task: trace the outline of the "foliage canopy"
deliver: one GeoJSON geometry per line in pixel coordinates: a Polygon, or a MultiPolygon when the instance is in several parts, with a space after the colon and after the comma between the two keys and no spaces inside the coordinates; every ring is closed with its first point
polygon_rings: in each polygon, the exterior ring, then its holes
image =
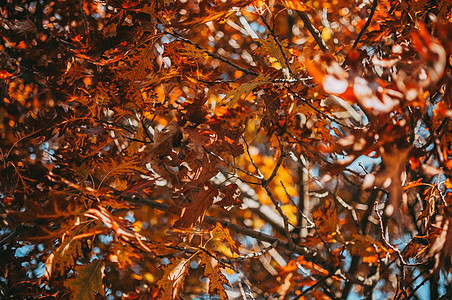
{"type": "Polygon", "coordinates": [[[451,269],[452,265],[452,68],[452,1],[426,0],[307,0],[120,0],[92,1],[5,0],[0,3],[0,236],[0,294],[2,298],[139,299],[181,299],[211,297],[218,299],[342,299],[349,297],[410,299],[430,293],[431,299],[452,297],[451,269]]]}

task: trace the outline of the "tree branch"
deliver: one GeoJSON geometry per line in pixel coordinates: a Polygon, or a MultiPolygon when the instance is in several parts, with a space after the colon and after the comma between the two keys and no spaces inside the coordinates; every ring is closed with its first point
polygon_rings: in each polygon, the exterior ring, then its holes
{"type": "MultiPolygon", "coordinates": [[[[331,264],[315,250],[305,247],[297,245],[292,246],[287,242],[258,231],[232,223],[228,221],[219,219],[209,216],[205,216],[204,221],[209,224],[213,225],[219,222],[223,226],[235,232],[272,244],[278,243],[276,247],[285,249],[297,254],[302,255],[307,259],[329,269],[331,264]]],[[[169,206],[151,199],[141,198],[131,198],[127,197],[126,200],[130,202],[147,206],[164,212],[173,213],[169,211],[168,212],[169,206]]]]}
{"type": "Polygon", "coordinates": [[[305,26],[311,34],[317,43],[320,49],[325,53],[330,53],[330,51],[325,42],[322,38],[319,31],[316,29],[310,20],[309,16],[305,12],[299,11],[297,9],[297,13],[303,22],[305,26]]]}

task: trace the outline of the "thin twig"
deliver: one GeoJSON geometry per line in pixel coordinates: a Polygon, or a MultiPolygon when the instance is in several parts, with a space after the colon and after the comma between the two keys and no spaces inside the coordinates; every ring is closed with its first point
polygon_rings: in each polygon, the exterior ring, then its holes
{"type": "Polygon", "coordinates": [[[242,255],[242,256],[237,257],[226,260],[226,261],[230,262],[241,261],[254,258],[259,257],[265,254],[272,249],[276,247],[277,247],[278,241],[275,241],[272,245],[268,245],[270,246],[264,248],[260,251],[252,253],[242,255]]]}
{"type": "Polygon", "coordinates": [[[194,46],[199,50],[203,51],[204,52],[208,55],[223,62],[244,73],[245,74],[249,75],[258,76],[259,74],[253,71],[251,71],[240,66],[217,54],[209,51],[205,49],[201,46],[199,44],[195,43],[190,40],[185,38],[181,35],[175,32],[173,33],[165,31],[162,33],[168,34],[185,43],[190,44],[194,46]]]}
{"type": "Polygon", "coordinates": [[[338,124],[346,128],[351,129],[352,129],[352,126],[344,124],[337,120],[333,118],[329,115],[324,112],[323,112],[314,106],[308,101],[304,98],[299,95],[289,87],[288,86],[284,86],[292,95],[300,100],[311,108],[315,111],[320,114],[324,117],[330,121],[338,124]]]}
{"type": "MultiPolygon", "coordinates": [[[[204,221],[209,224],[215,224],[219,222],[222,226],[231,230],[238,233],[254,238],[261,241],[267,242],[271,244],[277,242],[277,247],[285,249],[297,254],[302,255],[308,260],[313,261],[318,264],[328,268],[328,262],[323,258],[320,255],[317,251],[302,246],[296,245],[292,249],[289,243],[272,236],[266,234],[255,230],[232,223],[228,221],[219,219],[209,216],[205,216],[204,221]]],[[[130,202],[138,204],[145,205],[152,208],[171,213],[173,213],[168,210],[169,206],[163,203],[158,202],[154,200],[145,198],[141,199],[137,197],[135,198],[127,197],[126,200],[130,202]]]]}
{"type": "Polygon", "coordinates": [[[317,43],[320,49],[325,53],[330,53],[330,51],[325,42],[322,38],[320,32],[315,28],[310,20],[309,16],[305,12],[299,11],[297,9],[297,13],[303,22],[305,26],[311,34],[317,43]]]}
{"type": "Polygon", "coordinates": [[[371,22],[377,6],[377,0],[374,0],[372,4],[371,10],[368,18],[362,29],[360,31],[353,45],[352,44],[352,49],[355,49],[365,31],[370,24],[371,22]]]}
{"type": "Polygon", "coordinates": [[[329,278],[333,276],[335,274],[331,273],[329,274],[316,282],[316,283],[311,286],[303,291],[298,295],[294,298],[293,299],[293,300],[297,300],[299,299],[314,289],[325,281],[329,278]]]}
{"type": "Polygon", "coordinates": [[[262,179],[264,178],[263,174],[262,174],[257,166],[254,161],[249,150],[249,146],[244,136],[242,136],[242,138],[246,146],[247,153],[249,157],[251,162],[255,169],[258,174],[258,176],[262,179]]]}
{"type": "Polygon", "coordinates": [[[284,213],[281,208],[280,202],[279,201],[275,199],[271,190],[268,186],[269,185],[262,185],[265,190],[268,196],[271,200],[275,207],[278,212],[283,219],[284,223],[284,228],[286,232],[286,236],[287,236],[289,242],[289,246],[293,249],[295,247],[289,228],[289,222],[287,217],[284,213]]]}
{"type": "Polygon", "coordinates": [[[265,190],[268,196],[271,200],[276,209],[282,218],[283,218],[284,226],[290,247],[293,248],[295,247],[289,228],[289,222],[288,218],[281,208],[280,202],[274,197],[272,191],[268,185],[275,177],[287,154],[283,152],[283,147],[278,139],[280,146],[280,155],[278,160],[269,178],[267,179],[261,179],[262,186],[265,190]]]}
{"type": "Polygon", "coordinates": [[[424,286],[425,282],[430,279],[431,275],[429,276],[427,276],[418,286],[414,288],[408,296],[407,299],[411,299],[413,296],[417,291],[420,287],[424,286]]]}
{"type": "MultiPolygon", "coordinates": [[[[351,50],[355,49],[365,31],[370,24],[371,22],[377,6],[377,0],[373,0],[373,1],[370,13],[368,18],[362,29],[360,31],[353,45],[352,46],[351,50]]],[[[343,68],[347,63],[348,61],[348,54],[342,65],[343,68]]]]}
{"type": "Polygon", "coordinates": [[[279,49],[283,57],[287,68],[292,76],[292,77],[297,78],[296,74],[293,71],[289,63],[289,61],[283,48],[273,29],[268,24],[263,16],[264,15],[260,15],[261,19],[269,31],[274,40],[278,46],[279,49]]]}
{"type": "Polygon", "coordinates": [[[401,252],[398,248],[394,246],[385,238],[384,231],[384,227],[382,217],[379,211],[378,206],[378,198],[377,198],[374,203],[374,211],[376,215],[379,222],[380,228],[380,236],[382,240],[386,247],[388,247],[396,253],[401,264],[402,264],[402,268],[404,266],[418,266],[426,264],[424,263],[426,262],[411,264],[406,262],[401,252]]]}

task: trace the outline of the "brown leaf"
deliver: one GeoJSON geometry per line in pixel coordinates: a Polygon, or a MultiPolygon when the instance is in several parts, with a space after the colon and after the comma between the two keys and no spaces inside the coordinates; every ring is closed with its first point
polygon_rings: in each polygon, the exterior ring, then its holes
{"type": "Polygon", "coordinates": [[[62,275],[71,268],[75,266],[78,259],[82,253],[82,245],[80,239],[74,239],[68,235],[63,241],[59,247],[52,253],[49,256],[46,261],[46,271],[45,275],[48,279],[54,274],[58,275],[62,275]]]}
{"type": "Polygon", "coordinates": [[[178,257],[174,257],[170,259],[170,263],[161,267],[164,272],[163,276],[157,283],[159,290],[159,299],[166,300],[181,299],[179,292],[183,289],[185,277],[188,273],[190,262],[186,259],[178,257]]]}
{"type": "Polygon", "coordinates": [[[72,291],[70,295],[70,299],[77,300],[96,300],[95,293],[96,291],[104,297],[104,287],[102,282],[102,278],[104,275],[104,263],[100,260],[94,260],[87,265],[81,266],[76,267],[77,276],[75,278],[71,278],[64,282],[64,285],[72,291]]]}
{"type": "Polygon", "coordinates": [[[174,227],[187,228],[192,227],[196,222],[201,221],[204,215],[206,209],[208,209],[213,203],[214,199],[218,194],[219,192],[217,188],[213,187],[212,183],[208,182],[203,185],[196,188],[191,189],[186,193],[190,203],[181,203],[181,215],[179,220],[174,223],[174,227]]]}
{"type": "Polygon", "coordinates": [[[225,290],[224,285],[229,285],[229,283],[225,276],[222,273],[218,265],[218,261],[210,256],[204,252],[200,252],[199,256],[201,259],[201,265],[203,265],[205,269],[203,275],[209,279],[209,295],[211,296],[218,295],[220,299],[224,300],[228,299],[228,297],[225,290]]]}
{"type": "Polygon", "coordinates": [[[436,275],[438,275],[440,269],[444,269],[446,272],[450,272],[452,269],[452,207],[446,207],[445,211],[440,224],[441,232],[431,246],[428,253],[427,257],[435,257],[435,265],[436,275]]]}
{"type": "Polygon", "coordinates": [[[399,209],[402,198],[404,192],[402,186],[402,173],[404,170],[407,159],[412,147],[407,145],[400,147],[395,143],[385,148],[381,148],[382,154],[381,153],[382,158],[383,168],[375,175],[371,174],[367,174],[363,182],[363,188],[365,189],[373,187],[388,189],[390,193],[388,199],[388,203],[385,210],[386,216],[392,216],[393,214],[396,221],[400,221],[400,213],[399,209]]]}
{"type": "Polygon", "coordinates": [[[182,137],[180,126],[174,121],[168,123],[167,126],[160,131],[156,129],[154,137],[154,142],[146,148],[143,153],[144,157],[143,161],[149,161],[154,160],[159,157],[168,155],[168,154],[174,146],[174,145],[178,143],[182,137]]]}
{"type": "Polygon", "coordinates": [[[236,206],[241,207],[242,203],[240,199],[239,200],[240,191],[238,185],[234,183],[227,186],[226,189],[221,191],[224,195],[221,201],[215,203],[216,205],[221,206],[225,208],[236,206]]]}

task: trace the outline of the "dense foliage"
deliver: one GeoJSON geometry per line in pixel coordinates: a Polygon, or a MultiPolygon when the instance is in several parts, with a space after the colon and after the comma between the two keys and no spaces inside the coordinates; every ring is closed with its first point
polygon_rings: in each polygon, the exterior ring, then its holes
{"type": "Polygon", "coordinates": [[[264,0],[66,0],[3,0],[0,9],[0,298],[141,299],[324,299],[357,299],[452,298],[452,171],[452,1],[431,0],[264,0]]]}

